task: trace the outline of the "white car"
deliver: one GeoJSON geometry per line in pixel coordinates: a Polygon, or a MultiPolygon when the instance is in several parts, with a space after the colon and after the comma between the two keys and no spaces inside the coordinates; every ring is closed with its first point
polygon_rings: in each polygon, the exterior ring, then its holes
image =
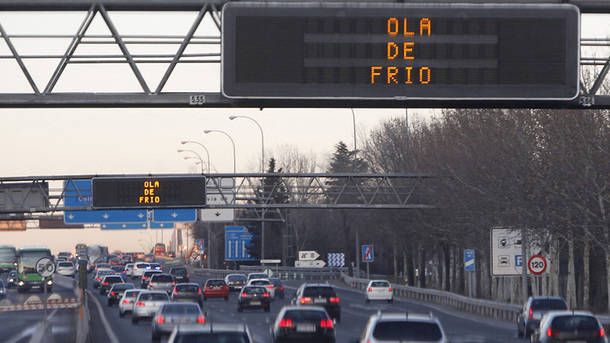
{"type": "Polygon", "coordinates": [[[150,268],[151,268],[149,263],[142,262],[138,262],[136,263],[135,263],[133,268],[132,275],[133,278],[141,278],[143,275],[145,271],[150,270],[150,268]]]}
{"type": "Polygon", "coordinates": [[[169,296],[167,292],[159,291],[143,291],[138,294],[136,299],[135,304],[132,311],[132,323],[137,324],[140,319],[145,318],[152,318],[161,307],[165,303],[171,302],[169,296]]]}
{"type": "Polygon", "coordinates": [[[442,343],[447,343],[447,339],[440,323],[434,316],[410,313],[385,313],[379,312],[370,317],[358,343],[404,342],[419,342],[442,343]]]}
{"type": "Polygon", "coordinates": [[[61,261],[57,263],[56,272],[57,274],[70,277],[73,277],[75,273],[75,268],[73,263],[71,262],[65,261],[61,261]]]}
{"type": "Polygon", "coordinates": [[[122,317],[127,313],[131,313],[133,310],[134,305],[135,307],[135,302],[137,297],[140,292],[145,291],[142,289],[132,289],[130,290],[126,290],[123,295],[119,301],[118,305],[119,311],[119,316],[122,317]]]}
{"type": "Polygon", "coordinates": [[[389,281],[385,280],[371,280],[368,285],[366,289],[366,302],[373,300],[385,300],[391,303],[393,300],[393,292],[392,287],[389,281]]]}
{"type": "Polygon", "coordinates": [[[267,291],[272,299],[275,297],[275,286],[267,279],[252,279],[248,282],[247,286],[257,286],[264,287],[267,291]]]}
{"type": "Polygon", "coordinates": [[[128,277],[132,277],[133,275],[134,264],[133,263],[129,263],[125,265],[124,270],[126,276],[128,277]]]}

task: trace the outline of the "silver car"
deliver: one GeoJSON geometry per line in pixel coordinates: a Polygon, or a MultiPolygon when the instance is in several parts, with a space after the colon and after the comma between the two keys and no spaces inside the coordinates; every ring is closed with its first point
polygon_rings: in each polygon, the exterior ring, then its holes
{"type": "Polygon", "coordinates": [[[74,277],[75,272],[75,268],[73,263],[68,261],[61,261],[57,263],[56,273],[61,275],[70,277],[74,277]]]}
{"type": "Polygon", "coordinates": [[[447,343],[447,339],[439,321],[434,316],[429,315],[406,313],[383,313],[379,312],[371,316],[360,339],[360,343],[402,342],[422,342],[447,343]]]}
{"type": "Polygon", "coordinates": [[[119,316],[122,317],[127,313],[131,313],[135,304],[136,299],[140,292],[146,291],[142,289],[131,289],[133,290],[128,290],[123,293],[123,295],[119,301],[118,305],[119,309],[119,316]]]}
{"type": "Polygon", "coordinates": [[[150,280],[148,284],[148,290],[164,291],[168,293],[172,293],[175,283],[172,276],[168,274],[164,274],[160,273],[161,274],[156,274],[152,275],[150,280]]]}
{"type": "Polygon", "coordinates": [[[127,263],[124,268],[124,272],[126,277],[131,277],[133,276],[133,272],[134,264],[132,263],[127,263]]]}
{"type": "Polygon", "coordinates": [[[138,295],[134,306],[132,312],[132,323],[136,325],[141,318],[149,318],[154,316],[164,303],[170,302],[167,292],[151,291],[141,291],[138,295]]]}
{"type": "Polygon", "coordinates": [[[152,341],[159,341],[162,336],[169,336],[175,327],[182,324],[205,324],[205,319],[198,304],[190,303],[168,303],[163,304],[153,319],[152,326],[152,341]]]}

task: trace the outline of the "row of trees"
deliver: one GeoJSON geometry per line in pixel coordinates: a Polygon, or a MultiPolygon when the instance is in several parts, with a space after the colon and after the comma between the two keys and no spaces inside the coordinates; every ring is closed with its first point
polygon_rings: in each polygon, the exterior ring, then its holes
{"type": "MultiPolygon", "coordinates": [[[[265,246],[270,258],[286,258],[287,243],[292,253],[299,250],[316,250],[324,256],[329,252],[345,252],[349,263],[357,259],[356,236],[363,243],[376,244],[376,255],[371,270],[420,287],[433,287],[460,293],[466,293],[466,280],[463,270],[463,249],[475,249],[477,254],[477,291],[480,296],[501,301],[521,302],[518,279],[492,277],[490,271],[490,228],[497,226],[527,229],[531,238],[544,243],[551,261],[551,274],[530,281],[530,293],[536,294],[563,295],[573,306],[601,311],[608,309],[610,286],[610,223],[608,209],[610,198],[610,111],[577,111],[461,109],[444,111],[437,119],[408,126],[404,119],[393,119],[382,123],[367,135],[364,147],[359,151],[350,150],[343,142],[338,143],[325,171],[329,173],[352,172],[394,173],[417,172],[435,175],[435,179],[420,186],[414,195],[417,202],[437,205],[435,210],[289,210],[281,215],[287,222],[267,223],[265,246]]],[[[313,158],[291,150],[281,155],[270,161],[268,172],[314,172],[320,163],[313,158]]],[[[300,196],[278,188],[284,181],[279,177],[264,179],[260,188],[262,202],[289,202],[300,196]]],[[[260,223],[253,222],[248,224],[259,238],[260,223]]],[[[250,253],[257,255],[261,245],[257,239],[250,253]]],[[[327,186],[334,187],[332,179],[327,186]]]]}

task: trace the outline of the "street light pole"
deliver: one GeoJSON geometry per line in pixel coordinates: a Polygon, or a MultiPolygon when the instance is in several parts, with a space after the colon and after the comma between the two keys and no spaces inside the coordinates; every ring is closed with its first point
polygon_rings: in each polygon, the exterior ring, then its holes
{"type": "Polygon", "coordinates": [[[206,153],[207,157],[207,172],[209,175],[210,171],[210,156],[209,151],[206,146],[196,141],[181,141],[182,146],[183,145],[189,143],[196,144],[203,148],[203,149],[206,153]]]}
{"type": "Polygon", "coordinates": [[[235,175],[236,171],[236,158],[235,145],[234,141],[230,135],[224,131],[215,129],[213,130],[204,130],[204,134],[208,134],[214,132],[222,133],[223,134],[227,137],[228,137],[232,144],[233,152],[233,172],[235,175]]]}
{"type": "MultiPolygon", "coordinates": [[[[197,152],[192,150],[188,150],[178,149],[177,152],[180,153],[185,152],[189,152],[195,155],[200,162],[201,164],[201,172],[203,175],[203,163],[204,163],[202,158],[201,157],[197,152]]],[[[187,159],[186,157],[185,159],[187,159]]]]}
{"type": "MultiPolygon", "coordinates": [[[[242,118],[247,119],[255,123],[259,129],[261,136],[261,174],[265,173],[264,137],[264,133],[262,128],[260,124],[253,118],[248,116],[240,115],[229,116],[230,121],[238,118],[242,118]]],[[[261,259],[265,259],[265,215],[266,211],[264,207],[261,211],[262,218],[261,225],[261,259]]],[[[263,197],[265,196],[264,179],[262,176],[261,183],[263,191],[263,197]]],[[[262,200],[266,202],[266,198],[262,200]]]]}

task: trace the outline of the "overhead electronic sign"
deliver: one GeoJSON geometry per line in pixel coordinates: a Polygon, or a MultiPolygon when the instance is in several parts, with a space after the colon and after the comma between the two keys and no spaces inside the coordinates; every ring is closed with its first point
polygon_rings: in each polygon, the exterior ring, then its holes
{"type": "Polygon", "coordinates": [[[205,182],[205,177],[198,176],[190,177],[160,177],[92,178],[92,207],[97,208],[168,208],[191,207],[202,207],[206,205],[205,182]]]}
{"type": "Polygon", "coordinates": [[[453,99],[457,100],[488,99],[566,100],[575,98],[579,91],[578,73],[579,57],[579,10],[576,6],[561,4],[516,5],[464,4],[394,4],[362,3],[354,4],[238,2],[229,2],[223,7],[222,34],[222,92],[228,98],[297,99],[453,99]]]}

